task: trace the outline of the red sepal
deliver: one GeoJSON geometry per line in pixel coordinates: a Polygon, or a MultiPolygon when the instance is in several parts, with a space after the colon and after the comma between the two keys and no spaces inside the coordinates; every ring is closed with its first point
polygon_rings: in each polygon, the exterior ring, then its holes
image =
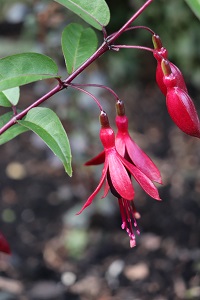
{"type": "Polygon", "coordinates": [[[11,254],[10,246],[9,245],[6,239],[5,238],[1,232],[0,234],[0,251],[5,253],[7,254],[11,254]]]}

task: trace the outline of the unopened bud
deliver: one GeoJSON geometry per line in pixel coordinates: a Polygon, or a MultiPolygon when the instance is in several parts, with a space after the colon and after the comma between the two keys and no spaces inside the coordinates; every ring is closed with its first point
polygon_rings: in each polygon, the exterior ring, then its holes
{"type": "Polygon", "coordinates": [[[116,111],[118,116],[124,116],[125,114],[125,108],[124,104],[122,100],[118,100],[116,103],[116,111]]]}
{"type": "Polygon", "coordinates": [[[166,103],[168,111],[171,117],[174,122],[182,131],[191,136],[194,136],[200,138],[200,124],[196,109],[192,100],[188,94],[183,90],[177,87],[175,87],[168,89],[168,90],[166,98],[166,103]]]}
{"type": "Polygon", "coordinates": [[[110,127],[109,122],[108,116],[107,116],[106,112],[105,112],[102,110],[99,117],[99,120],[102,128],[105,128],[110,127]]]}
{"type": "Polygon", "coordinates": [[[160,35],[155,34],[152,36],[152,40],[154,47],[154,49],[159,50],[163,47],[162,44],[162,42],[159,36],[160,35]]]}

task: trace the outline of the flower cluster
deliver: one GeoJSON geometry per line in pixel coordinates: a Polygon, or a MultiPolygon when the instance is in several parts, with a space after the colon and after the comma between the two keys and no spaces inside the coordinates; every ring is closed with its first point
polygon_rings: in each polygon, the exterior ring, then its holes
{"type": "Polygon", "coordinates": [[[133,247],[136,245],[134,228],[137,234],[139,234],[136,220],[141,216],[136,210],[134,203],[134,196],[135,192],[132,182],[132,178],[139,183],[142,188],[148,195],[157,200],[160,200],[159,194],[157,189],[153,182],[162,183],[160,172],[152,161],[139,147],[131,138],[128,131],[128,119],[126,115],[123,102],[119,100],[116,104],[117,111],[116,122],[118,130],[116,137],[113,130],[110,126],[107,114],[103,111],[101,111],[100,118],[101,129],[100,130],[100,139],[105,150],[85,164],[90,165],[104,163],[101,179],[97,187],[87,200],[78,214],[80,214],[86,207],[90,205],[105,183],[103,198],[106,196],[109,190],[118,200],[122,221],[121,227],[126,230],[130,238],[130,246],[133,247]]]}

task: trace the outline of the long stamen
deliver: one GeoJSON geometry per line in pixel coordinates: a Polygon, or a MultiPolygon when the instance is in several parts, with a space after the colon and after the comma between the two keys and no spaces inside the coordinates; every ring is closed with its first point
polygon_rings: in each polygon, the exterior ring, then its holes
{"type": "Polygon", "coordinates": [[[136,218],[139,218],[140,216],[135,207],[133,201],[129,201],[125,199],[121,198],[118,198],[118,202],[119,204],[122,221],[122,223],[121,228],[126,230],[130,238],[130,247],[132,248],[137,245],[136,244],[134,229],[132,228],[135,228],[137,234],[138,234],[139,236],[140,232],[138,228],[136,218]]]}

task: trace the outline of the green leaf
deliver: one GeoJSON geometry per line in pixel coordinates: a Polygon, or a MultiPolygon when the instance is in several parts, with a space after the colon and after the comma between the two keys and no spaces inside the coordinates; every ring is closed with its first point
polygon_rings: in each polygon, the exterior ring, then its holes
{"type": "Polygon", "coordinates": [[[6,96],[3,92],[0,92],[0,106],[7,107],[11,107],[12,105],[6,96]]]}
{"type": "Polygon", "coordinates": [[[43,79],[52,78],[58,77],[57,72],[58,72],[58,68],[56,64],[52,59],[47,56],[41,54],[35,53],[28,53],[17,54],[5,57],[0,59],[0,91],[6,90],[13,87],[19,86],[43,79]]]}
{"type": "Polygon", "coordinates": [[[200,0],[185,0],[185,1],[191,9],[198,19],[200,19],[200,0]]]}
{"type": "Polygon", "coordinates": [[[103,0],[54,0],[57,2],[61,4],[78,15],[89,24],[99,30],[102,30],[102,27],[104,27],[109,23],[110,17],[110,12],[107,3],[103,0]]]}
{"type": "Polygon", "coordinates": [[[76,69],[84,62],[94,53],[97,48],[98,41],[95,33],[92,28],[85,28],[81,25],[73,23],[69,25],[63,30],[62,37],[62,50],[64,55],[65,61],[67,68],[68,73],[70,74],[76,69]]]}
{"type": "MultiPolygon", "coordinates": [[[[28,131],[28,129],[18,124],[15,124],[7,130],[2,134],[0,136],[0,145],[1,145],[11,140],[20,134],[24,132],[28,131]]],[[[0,128],[1,128],[13,117],[13,113],[11,112],[9,112],[5,114],[1,116],[0,117],[0,128]]]]}
{"type": "Polygon", "coordinates": [[[64,128],[58,117],[51,109],[42,107],[37,107],[30,110],[24,118],[18,122],[22,125],[36,133],[47,145],[53,152],[62,162],[64,166],[65,170],[70,177],[72,175],[71,162],[71,152],[68,138],[64,128]]]}
{"type": "Polygon", "coordinates": [[[20,91],[19,87],[16,87],[12,88],[5,90],[2,92],[0,92],[0,106],[1,104],[1,98],[2,100],[2,106],[8,107],[14,105],[12,106],[16,106],[19,100],[20,95],[20,91]],[[5,100],[5,105],[3,105],[3,104],[5,100]]]}

